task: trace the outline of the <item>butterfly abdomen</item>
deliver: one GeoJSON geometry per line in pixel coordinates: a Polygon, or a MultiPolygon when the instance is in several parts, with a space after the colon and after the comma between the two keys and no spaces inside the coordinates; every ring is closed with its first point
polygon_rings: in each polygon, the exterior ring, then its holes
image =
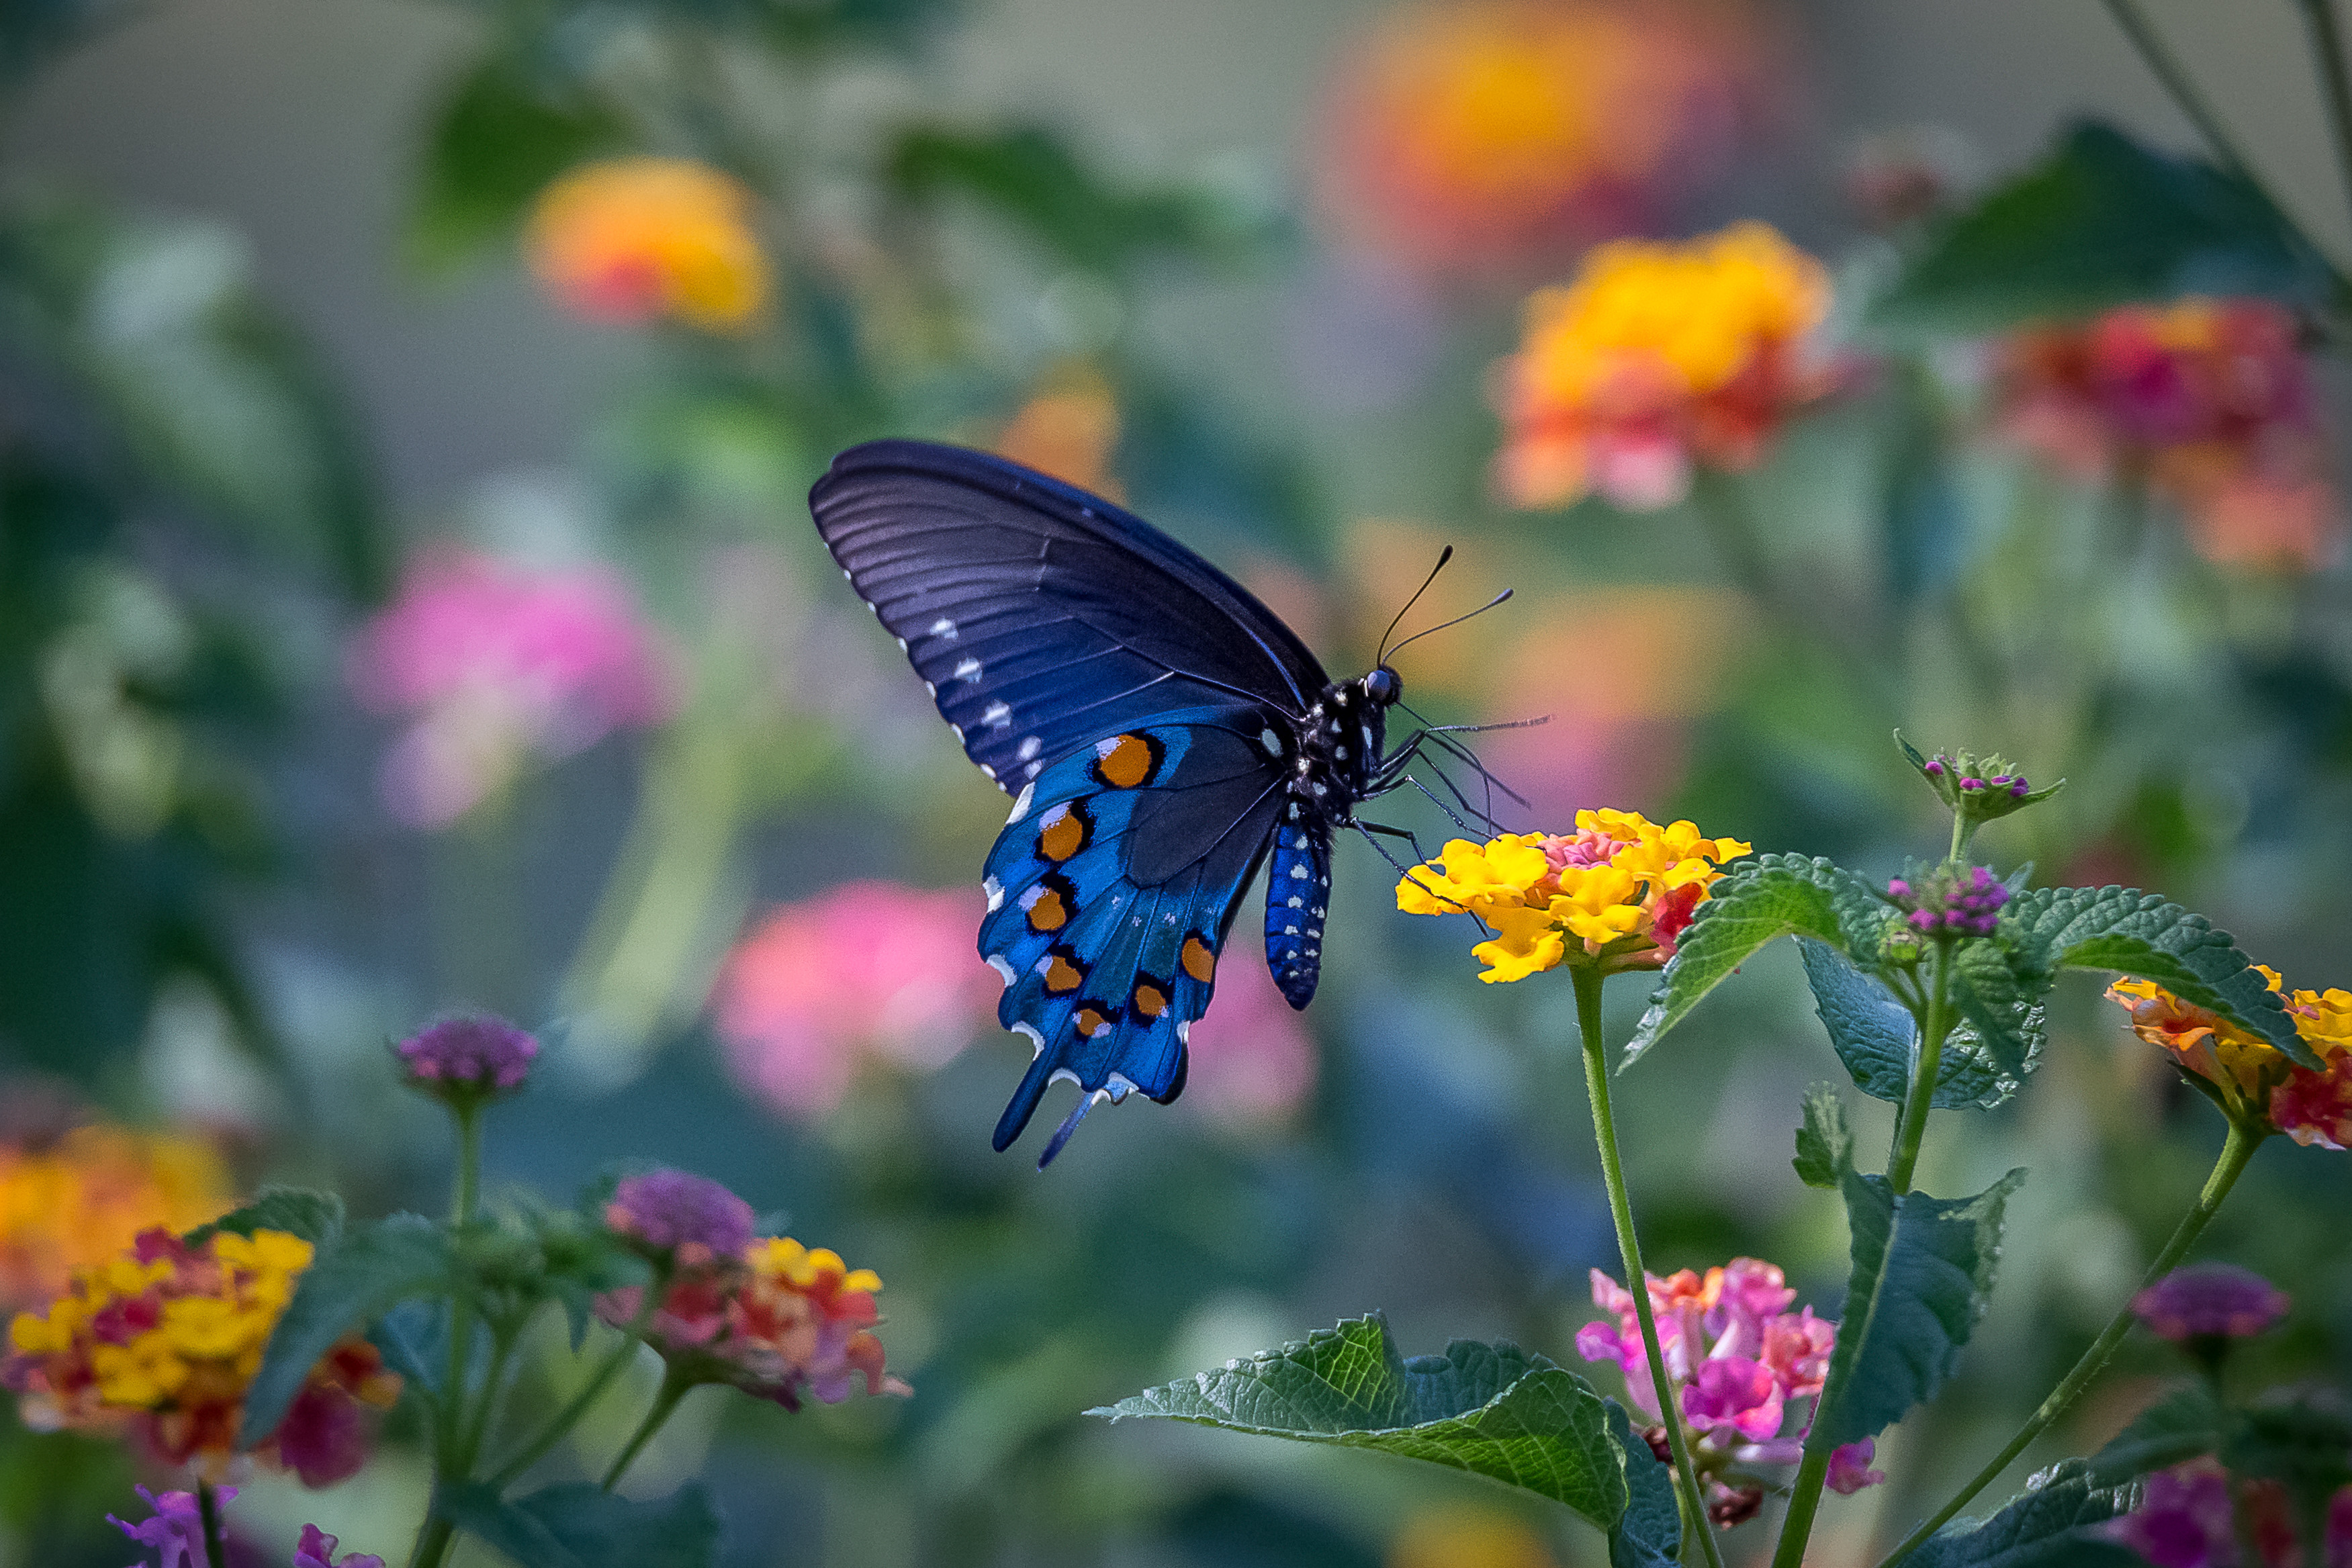
{"type": "Polygon", "coordinates": [[[1294,1009],[1305,1009],[1317,988],[1330,889],[1330,826],[1322,816],[1301,810],[1295,819],[1286,816],[1278,827],[1270,862],[1265,928],[1265,959],[1277,986],[1294,1009]]]}

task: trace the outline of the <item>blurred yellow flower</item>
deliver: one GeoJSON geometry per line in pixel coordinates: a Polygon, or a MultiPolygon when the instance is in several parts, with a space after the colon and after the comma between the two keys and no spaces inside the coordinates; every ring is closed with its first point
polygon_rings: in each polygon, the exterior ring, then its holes
{"type": "Polygon", "coordinates": [[[1393,1539],[1386,1555],[1387,1568],[1552,1568],[1554,1561],[1537,1533],[1520,1520],[1498,1510],[1473,1505],[1432,1507],[1413,1513],[1393,1539]]]}
{"type": "Polygon", "coordinates": [[[211,1145],[195,1137],[142,1133],[111,1125],[79,1126],[43,1147],[0,1147],[0,1312],[62,1293],[76,1270],[98,1267],[129,1246],[139,1232],[155,1225],[180,1233],[226,1210],[233,1201],[226,1170],[211,1145]]]}
{"type": "Polygon", "coordinates": [[[642,157],[589,164],[556,181],[540,195],[529,225],[527,246],[533,270],[562,302],[582,315],[606,320],[642,321],[666,315],[704,330],[738,330],[751,322],[766,302],[770,287],[769,265],[751,225],[755,198],[741,183],[716,169],[688,160],[642,157]]]}
{"type": "Polygon", "coordinates": [[[1721,873],[1718,866],[1750,852],[1751,845],[1737,840],[1706,838],[1686,820],[1662,828],[1636,812],[1579,810],[1574,835],[1505,834],[1480,845],[1462,839],[1448,841],[1439,860],[1412,869],[1397,885],[1398,908],[1408,914],[1474,913],[1495,933],[1471,951],[1486,967],[1481,980],[1507,983],[1557,967],[1574,953],[1579,962],[1606,956],[1614,967],[1656,967],[1673,956],[1679,936],[1721,873]]]}
{"type": "Polygon", "coordinates": [[[1685,492],[1694,462],[1730,470],[1752,466],[1788,411],[1820,392],[1822,381],[1796,362],[1800,343],[1828,314],[1832,291],[1825,268],[1764,224],[1744,223],[1689,244],[1614,243],[1594,250],[1571,285],[1538,291],[1528,302],[1521,350],[1499,363],[1497,393],[1507,432],[1494,471],[1498,490],[1515,506],[1562,506],[1595,490],[1621,507],[1643,510],[1671,504],[1685,492]]]}

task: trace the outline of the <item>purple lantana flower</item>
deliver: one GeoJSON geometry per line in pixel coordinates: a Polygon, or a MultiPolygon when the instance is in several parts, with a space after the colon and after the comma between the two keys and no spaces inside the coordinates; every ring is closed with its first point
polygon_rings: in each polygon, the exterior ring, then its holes
{"type": "Polygon", "coordinates": [[[325,1534],[314,1525],[307,1524],[303,1527],[291,1568],[385,1568],[381,1555],[353,1552],[338,1559],[334,1555],[339,1544],[337,1537],[325,1534]]]}
{"type": "Polygon", "coordinates": [[[1882,1483],[1886,1479],[1885,1474],[1869,1467],[1874,1456],[1874,1439],[1864,1438],[1832,1450],[1826,1478],[1828,1489],[1841,1495],[1852,1495],[1870,1486],[1882,1483]]]}
{"type": "Polygon", "coordinates": [[[468,1014],[435,1024],[395,1047],[410,1083],[444,1097],[453,1093],[494,1094],[513,1091],[522,1083],[541,1048],[535,1037],[499,1018],[468,1014]]]}
{"type": "Polygon", "coordinates": [[[2207,1263],[2179,1268],[2138,1293],[2131,1302],[2131,1310],[2152,1333],[2180,1343],[2198,1339],[2250,1338],[2266,1332],[2287,1313],[2291,1298],[2256,1273],[2227,1264],[2207,1263]]]}
{"type": "MultiPolygon", "coordinates": [[[[206,1568],[208,1558],[200,1506],[196,1494],[185,1491],[167,1491],[159,1497],[142,1484],[135,1489],[155,1515],[135,1524],[108,1514],[106,1518],[141,1545],[159,1552],[158,1568],[206,1568]]],[[[214,1495],[224,1504],[236,1495],[236,1489],[223,1486],[214,1495]]]]}
{"type": "Polygon", "coordinates": [[[755,1217],[750,1205],[720,1184],[684,1171],[665,1168],[622,1179],[606,1207],[605,1218],[608,1228],[654,1251],[677,1252],[679,1262],[691,1264],[739,1254],[752,1241],[755,1217]]]}

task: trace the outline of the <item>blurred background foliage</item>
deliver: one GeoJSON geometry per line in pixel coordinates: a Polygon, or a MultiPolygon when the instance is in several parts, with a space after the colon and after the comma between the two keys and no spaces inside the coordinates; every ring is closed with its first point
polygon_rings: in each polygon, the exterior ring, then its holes
{"type": "MultiPolygon", "coordinates": [[[[1551,719],[1481,747],[1542,827],[1604,803],[1887,873],[1937,831],[1885,736],[1998,748],[2068,791],[1985,841],[2052,881],[2137,883],[2207,911],[2298,987],[2345,983],[2352,659],[2333,442],[2344,296],[2324,128],[2274,84],[2301,78],[2291,23],[2163,15],[2254,149],[2197,148],[2094,6],[1987,5],[1928,23],[1829,0],[1139,7],[1037,0],[166,0],[148,6],[23,0],[0,11],[0,971],[9,1156],[119,1218],[285,1178],[337,1184],[362,1215],[431,1202],[448,1151],[394,1091],[381,1043],[447,1006],[496,1007],[542,1032],[557,1071],[492,1122],[494,1178],[566,1193],[623,1155],[701,1169],[884,1277],[891,1359],[918,1396],[801,1414],[692,1404],[638,1473],[648,1490],[705,1466],[729,1511],[729,1563],[1525,1565],[1600,1560],[1597,1540],[1455,1477],[1179,1430],[1107,1430],[1076,1411],[1379,1305],[1412,1351],[1475,1333],[1565,1355],[1611,1244],[1578,1103],[1567,988],[1473,985],[1466,932],[1392,916],[1390,868],[1345,845],[1323,998],[1300,1019],[1236,961],[1179,1106],[1099,1116],[1046,1178],[984,1141],[1019,1060],[971,945],[978,864],[1001,810],[817,547],[801,497],[835,450],[887,433],[986,444],[1121,498],[1235,571],[1349,674],[1446,541],[1460,549],[1430,609],[1518,598],[1405,657],[1407,695],[1437,719],[1551,719]],[[1655,491],[1523,508],[1493,484],[1501,371],[1528,297],[1609,238],[1696,233],[1761,216],[1822,261],[1829,312],[1757,451],[1655,491]],[[192,1139],[223,1171],[89,1143],[90,1121],[192,1139]]],[[[1928,1148],[1927,1186],[1962,1192],[2029,1165],[1999,1297],[1953,1394],[1881,1448],[1896,1482],[1834,1507],[1815,1541],[1824,1562],[1862,1561],[1975,1465],[2090,1339],[2196,1186],[2221,1130],[2087,988],[2069,994],[2030,1091],[1928,1148]]],[[[1838,1221],[1786,1168],[1800,1092],[1833,1068],[1790,955],[1780,954],[1626,1079],[1619,1108],[1657,1267],[1769,1256],[1829,1312],[1843,1270],[1838,1221]]],[[[2342,1381],[2352,1345],[2352,1175],[2327,1151],[2274,1148],[2208,1249],[2280,1279],[2299,1306],[2254,1379],[2342,1381]]],[[[103,1515],[132,1478],[109,1449],[14,1431],[0,1440],[0,1563],[113,1563],[103,1515]]],[[[416,1509],[425,1477],[398,1453],[312,1504],[258,1483],[241,1506],[374,1547],[416,1509]]],[[[76,1260],[57,1206],[0,1214],[10,1308],[76,1260]]],[[[2147,1350],[2019,1467],[2095,1446],[2169,1367],[2147,1350]]],[[[1433,850],[1452,827],[1417,797],[1394,808],[1433,850]]],[[[583,1438],[588,1474],[632,1412],[583,1438]]]]}

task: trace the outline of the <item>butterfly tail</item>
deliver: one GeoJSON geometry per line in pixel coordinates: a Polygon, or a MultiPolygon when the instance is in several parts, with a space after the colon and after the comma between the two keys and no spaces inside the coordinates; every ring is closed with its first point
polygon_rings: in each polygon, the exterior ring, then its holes
{"type": "MultiPolygon", "coordinates": [[[[998,1123],[992,1140],[995,1152],[1003,1153],[1018,1139],[1035,1113],[1051,1081],[1056,1063],[1054,1057],[1041,1049],[1010,1100],[998,1123]]],[[[1034,1033],[1032,1029],[1021,1028],[1023,1034],[1034,1033]]]]}

